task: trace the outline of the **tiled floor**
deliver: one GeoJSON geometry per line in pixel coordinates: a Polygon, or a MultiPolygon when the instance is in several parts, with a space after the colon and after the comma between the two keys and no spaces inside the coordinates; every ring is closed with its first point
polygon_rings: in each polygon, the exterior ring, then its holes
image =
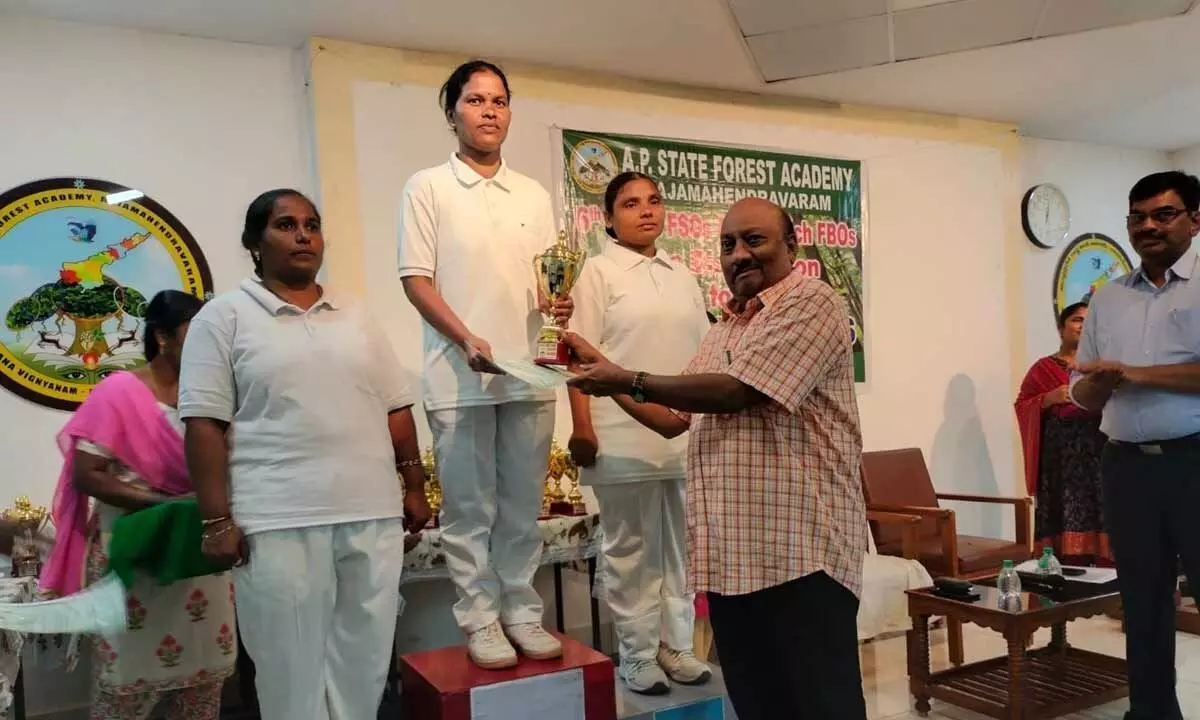
{"type": "MultiPolygon", "coordinates": [[[[862,647],[862,667],[868,712],[871,720],[900,720],[917,717],[908,688],[904,637],[900,637],[867,644],[862,647]]],[[[1185,718],[1200,718],[1200,637],[1181,633],[1177,637],[1178,692],[1185,718]]],[[[1068,641],[1074,646],[1124,658],[1124,636],[1121,632],[1119,622],[1105,617],[1072,622],[1068,627],[1068,641]]],[[[1007,651],[1002,635],[969,624],[963,628],[966,663],[1002,655],[1007,651]]],[[[1123,700],[1081,714],[1066,716],[1071,719],[1120,720],[1128,707],[1127,701],[1123,700]]],[[[961,720],[975,720],[984,716],[933,700],[933,710],[929,718],[961,720]]],[[[936,644],[931,653],[933,669],[937,671],[949,667],[944,631],[937,631],[932,634],[936,644]]],[[[1035,644],[1044,645],[1049,639],[1049,629],[1035,636],[1035,644]]]]}

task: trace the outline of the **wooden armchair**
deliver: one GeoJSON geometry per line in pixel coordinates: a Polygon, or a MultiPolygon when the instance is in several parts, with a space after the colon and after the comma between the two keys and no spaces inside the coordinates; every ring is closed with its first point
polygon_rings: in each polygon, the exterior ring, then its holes
{"type": "MultiPolygon", "coordinates": [[[[915,515],[923,518],[918,530],[916,558],[932,575],[974,579],[996,575],[1005,559],[1019,563],[1032,557],[1031,499],[936,493],[920,448],[894,450],[864,453],[862,464],[863,490],[869,511],[915,515]],[[958,534],[954,510],[940,506],[942,501],[954,501],[1011,505],[1015,515],[1016,539],[1012,540],[958,534]]],[[[906,539],[898,529],[872,520],[871,528],[879,554],[904,555],[906,539]]],[[[948,621],[950,659],[955,665],[963,663],[961,623],[948,621]]]]}
{"type": "Polygon", "coordinates": [[[921,515],[886,511],[875,509],[869,509],[866,515],[874,533],[874,527],[886,525],[893,526],[899,537],[898,552],[879,553],[890,555],[898,555],[906,559],[919,561],[920,531],[923,520],[921,515]]]}

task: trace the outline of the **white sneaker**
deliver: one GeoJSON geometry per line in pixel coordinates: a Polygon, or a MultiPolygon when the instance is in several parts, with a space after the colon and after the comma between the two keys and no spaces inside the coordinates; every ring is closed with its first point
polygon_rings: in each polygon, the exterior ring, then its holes
{"type": "Polygon", "coordinates": [[[531,659],[542,660],[557,658],[562,655],[562,646],[560,641],[548,632],[538,623],[522,623],[504,627],[504,632],[520,652],[531,659]]]}
{"type": "Polygon", "coordinates": [[[670,689],[667,678],[659,664],[653,660],[638,660],[626,661],[622,660],[620,664],[619,675],[630,690],[637,693],[647,695],[661,695],[669,693],[670,689]]]}
{"type": "Polygon", "coordinates": [[[507,668],[517,665],[518,661],[516,651],[506,638],[498,622],[493,622],[468,635],[468,654],[472,662],[480,668],[493,670],[507,668]]]}
{"type": "Polygon", "coordinates": [[[658,651],[657,662],[673,681],[685,685],[701,685],[706,683],[711,679],[712,675],[710,668],[704,663],[698,660],[692,650],[677,651],[662,645],[658,651]]]}

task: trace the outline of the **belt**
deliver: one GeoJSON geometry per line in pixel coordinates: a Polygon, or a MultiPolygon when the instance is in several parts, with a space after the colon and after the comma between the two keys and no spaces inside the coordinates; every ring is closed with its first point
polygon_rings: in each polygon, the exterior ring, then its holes
{"type": "Polygon", "coordinates": [[[1145,455],[1164,455],[1184,451],[1200,449],[1200,433],[1168,440],[1137,442],[1131,442],[1109,439],[1109,444],[1125,449],[1137,451],[1145,455]]]}

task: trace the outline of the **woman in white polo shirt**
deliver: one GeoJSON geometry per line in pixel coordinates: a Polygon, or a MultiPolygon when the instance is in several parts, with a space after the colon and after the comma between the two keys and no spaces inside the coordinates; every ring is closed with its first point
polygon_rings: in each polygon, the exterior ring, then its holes
{"type": "MultiPolygon", "coordinates": [[[[608,398],[591,398],[571,388],[570,397],[574,428],[569,447],[576,462],[584,468],[582,480],[595,490],[604,537],[602,581],[619,639],[620,675],[630,689],[647,695],[669,692],[667,678],[688,686],[707,682],[712,672],[693,655],[694,601],[687,589],[684,512],[686,436],[668,440],[642,426],[608,398]]],[[[710,325],[700,289],[692,273],[655,245],[664,228],[664,209],[658,183],[642,173],[624,172],[611,180],[604,197],[607,232],[615,240],[588,262],[575,289],[574,331],[622,366],[655,367],[654,373],[677,374],[685,369],[710,325]]]]}
{"type": "Polygon", "coordinates": [[[544,660],[561,655],[561,643],[542,628],[543,603],[531,583],[540,558],[542,541],[537,524],[555,416],[553,391],[536,390],[502,374],[493,362],[497,358],[516,360],[532,357],[542,308],[561,318],[570,316],[570,301],[551,309],[539,295],[532,259],[556,241],[550,195],[535,181],[511,169],[500,155],[511,119],[508,81],[498,66],[479,60],[458,66],[440,90],[444,116],[459,144],[447,163],[417,172],[407,183],[401,200],[398,243],[399,273],[407,296],[425,321],[424,398],[443,495],[440,524],[447,567],[459,593],[453,614],[468,638],[468,654],[479,667],[495,669],[517,664],[516,646],[526,656],[544,660]]]}
{"type": "Polygon", "coordinates": [[[330,296],[316,281],[324,250],[320,215],[308,199],[292,189],[261,194],[248,208],[242,242],[251,254],[258,277],[210,301],[192,321],[182,354],[178,409],[186,424],[185,445],[189,471],[204,522],[202,552],[219,563],[233,566],[238,624],[245,649],[255,662],[257,695],[263,720],[314,720],[374,718],[385,686],[393,642],[406,531],[417,533],[430,518],[410,398],[388,339],[363,308],[330,296]]]}

